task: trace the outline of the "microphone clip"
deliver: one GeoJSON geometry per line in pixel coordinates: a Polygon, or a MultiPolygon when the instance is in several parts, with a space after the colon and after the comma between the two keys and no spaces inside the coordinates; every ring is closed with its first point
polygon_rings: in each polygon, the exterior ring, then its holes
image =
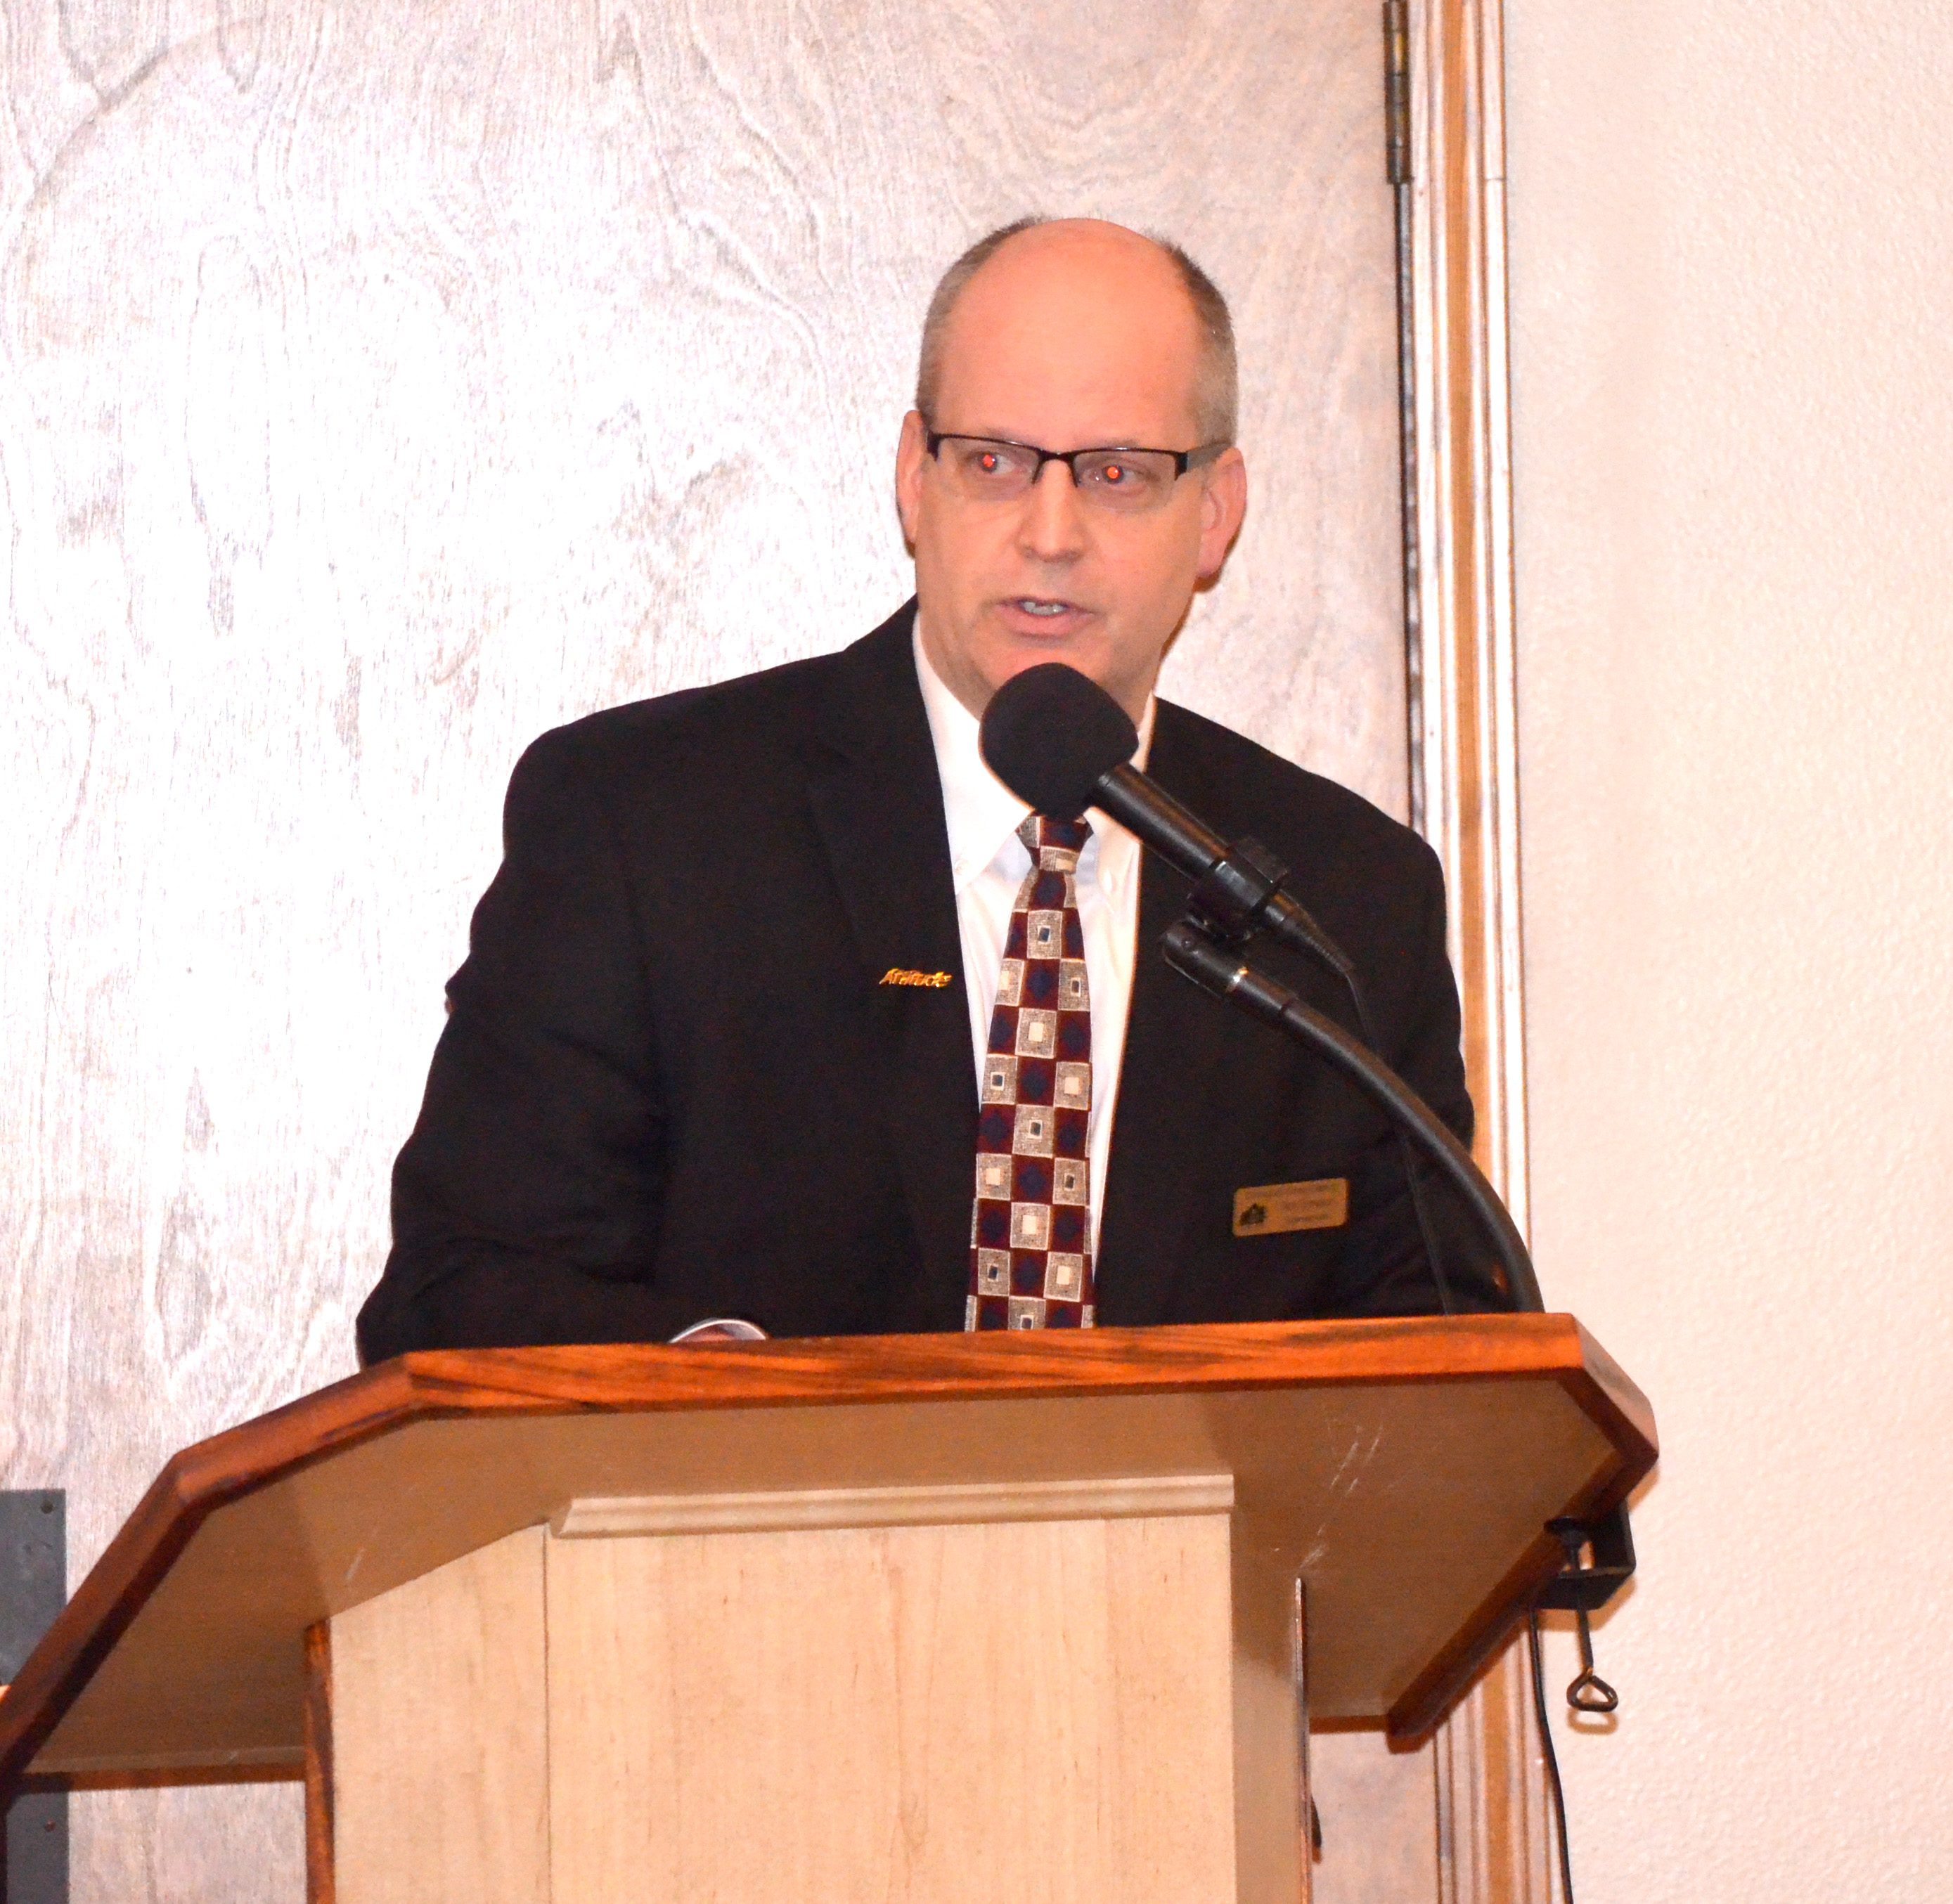
{"type": "Polygon", "coordinates": [[[1288,877],[1290,869],[1259,841],[1244,837],[1233,843],[1226,857],[1217,861],[1191,890],[1187,906],[1196,922],[1213,938],[1230,947],[1240,947],[1266,923],[1268,907],[1288,877]]]}

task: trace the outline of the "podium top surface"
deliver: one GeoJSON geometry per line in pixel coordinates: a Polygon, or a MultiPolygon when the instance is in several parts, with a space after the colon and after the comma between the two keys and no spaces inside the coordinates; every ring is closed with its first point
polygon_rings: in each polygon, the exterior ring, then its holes
{"type": "Polygon", "coordinates": [[[294,1775],[302,1765],[304,1629],[525,1526],[562,1522],[572,1505],[619,1498],[1211,1476],[1232,1479],[1237,1564],[1307,1582],[1312,1711],[1417,1737],[1435,1724],[1560,1564],[1547,1519],[1601,1513],[1626,1496],[1657,1457],[1652,1411],[1638,1389],[1571,1317],[1531,1315],[415,1353],[378,1367],[183,1451],[170,1461],[0,1701],[0,1797],[25,1775],[86,1783],[294,1775]]]}

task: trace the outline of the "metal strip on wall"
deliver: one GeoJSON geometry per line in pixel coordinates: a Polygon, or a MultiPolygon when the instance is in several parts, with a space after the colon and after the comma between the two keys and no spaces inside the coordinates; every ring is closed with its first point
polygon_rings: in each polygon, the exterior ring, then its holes
{"type": "MultiPolygon", "coordinates": [[[[60,1490],[0,1491],[0,1684],[9,1683],[67,1600],[66,1497],[60,1490]]],[[[64,1793],[30,1793],[17,1798],[8,1812],[0,1862],[0,1896],[5,1904],[67,1904],[69,1893],[68,1799],[64,1793]]]]}

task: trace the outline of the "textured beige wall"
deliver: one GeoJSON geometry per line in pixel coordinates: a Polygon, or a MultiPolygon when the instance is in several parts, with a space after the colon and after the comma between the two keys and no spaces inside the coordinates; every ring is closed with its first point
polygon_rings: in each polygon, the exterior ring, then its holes
{"type": "Polygon", "coordinates": [[[1953,64],[1948,9],[1825,0],[1726,8],[1697,0],[1508,0],[1523,860],[1536,1244],[1550,1300],[1578,1311],[1652,1393],[1666,1458],[1637,1514],[1644,1577],[1600,1633],[1601,1664],[1625,1699],[1613,1736],[1561,1739],[1569,1768],[1581,1904],[1944,1896],[1953,1859],[1947,1585],[1953,1570],[1953,64]]]}

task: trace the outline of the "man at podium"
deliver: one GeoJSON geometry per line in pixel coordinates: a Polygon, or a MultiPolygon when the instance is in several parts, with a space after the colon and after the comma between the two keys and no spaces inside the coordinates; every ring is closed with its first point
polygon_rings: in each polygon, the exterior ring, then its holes
{"type": "MultiPolygon", "coordinates": [[[[523,756],[508,791],[503,863],[478,908],[418,1119],[393,1179],[394,1250],[358,1324],[367,1361],[413,1348],[663,1339],[705,1317],[737,1316],[783,1336],[1425,1313],[1439,1306],[1390,1126],[1371,1103],[1318,1061],[1194,991],[1155,954],[1189,888],[1109,818],[1033,815],[983,763],[977,724],[995,689],[1029,665],[1061,659],[1107,689],[1140,729],[1140,766],[1227,838],[1252,834],[1296,870],[1290,888],[1355,960],[1384,1057],[1464,1139],[1471,1130],[1437,862],[1422,841],[1360,798],[1153,694],[1158,667],[1198,589],[1218,576],[1246,506],[1232,327],[1220,293],[1179,249],[1097,221],[1025,222],[989,235],[950,268],[933,299],[895,471],[916,598],[852,647],[756,675],[599,713],[542,737],[523,756]]],[[[1505,1307],[1477,1239],[1433,1190],[1447,1270],[1459,1307],[1505,1307]]],[[[1272,945],[1257,958],[1320,1010],[1346,1020],[1347,1003],[1326,975],[1272,945]]]]}

